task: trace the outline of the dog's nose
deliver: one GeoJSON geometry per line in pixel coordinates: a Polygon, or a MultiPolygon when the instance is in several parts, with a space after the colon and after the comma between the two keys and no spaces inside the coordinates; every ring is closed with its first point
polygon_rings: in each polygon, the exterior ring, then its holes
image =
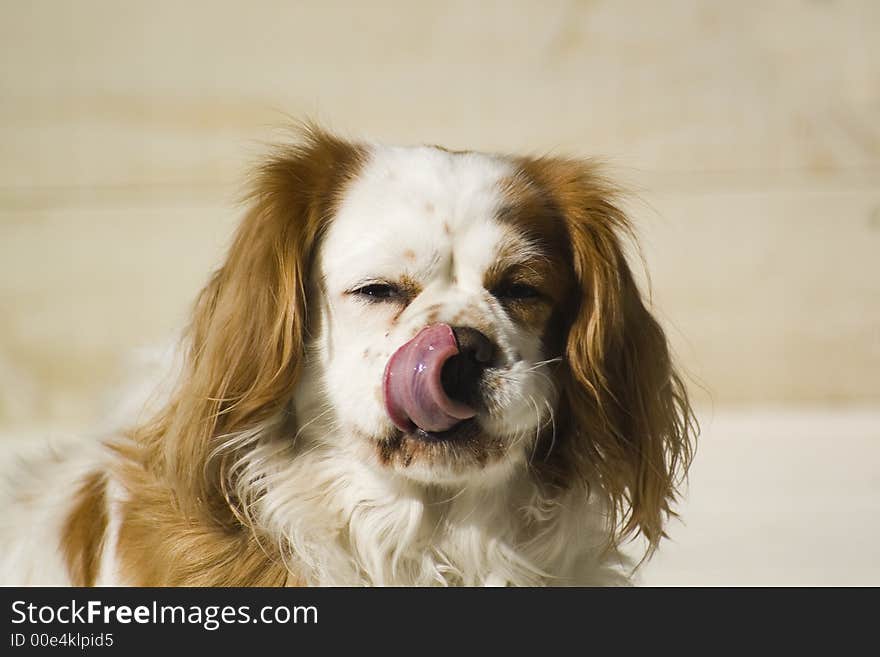
{"type": "Polygon", "coordinates": [[[453,327],[452,330],[460,352],[447,360],[443,367],[441,378],[443,389],[450,398],[473,407],[478,404],[480,397],[480,383],[483,373],[493,362],[496,356],[496,346],[485,334],[471,327],[453,327]]]}

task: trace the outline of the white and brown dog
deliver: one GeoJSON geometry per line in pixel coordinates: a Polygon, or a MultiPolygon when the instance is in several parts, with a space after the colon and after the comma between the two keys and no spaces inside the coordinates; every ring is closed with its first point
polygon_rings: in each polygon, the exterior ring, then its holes
{"type": "Polygon", "coordinates": [[[6,483],[0,545],[4,584],[249,585],[582,585],[626,582],[617,545],[639,533],[655,548],[693,450],[694,426],[684,387],[672,365],[664,334],[643,303],[621,248],[630,224],[615,203],[615,191],[588,161],[451,152],[439,147],[395,147],[348,142],[311,127],[296,145],[280,148],[256,173],[249,208],[225,260],[198,298],[184,347],[184,363],[173,393],[151,421],[86,449],[81,442],[18,467],[6,483]]]}

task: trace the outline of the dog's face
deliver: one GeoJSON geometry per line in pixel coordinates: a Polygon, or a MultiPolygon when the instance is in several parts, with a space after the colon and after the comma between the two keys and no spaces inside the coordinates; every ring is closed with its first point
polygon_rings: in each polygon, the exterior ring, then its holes
{"type": "Polygon", "coordinates": [[[572,272],[564,251],[561,227],[540,203],[524,204],[528,185],[511,161],[482,154],[454,153],[439,149],[373,147],[341,198],[336,213],[320,245],[315,262],[319,313],[313,346],[317,366],[309,370],[319,376],[342,440],[367,441],[380,465],[429,484],[475,480],[486,483],[522,464],[544,432],[551,433],[559,395],[555,379],[561,346],[558,322],[572,272]],[[542,220],[544,229],[536,234],[523,219],[542,220]]]}
{"type": "Polygon", "coordinates": [[[181,504],[227,514],[236,523],[249,499],[268,485],[284,485],[261,472],[264,455],[253,452],[270,439],[273,458],[297,459],[296,438],[306,432],[313,449],[378,468],[379,474],[431,485],[480,483],[501,492],[515,470],[546,492],[578,487],[602,497],[619,537],[639,530],[655,545],[691,451],[691,412],[684,389],[671,363],[664,334],[643,303],[619,241],[630,225],[614,202],[615,194],[590,162],[553,158],[522,158],[447,151],[436,147],[398,148],[353,144],[313,129],[299,145],[282,148],[256,172],[249,213],[240,226],[226,260],[199,297],[190,331],[190,350],[180,389],[150,430],[155,460],[163,462],[181,504]]]}

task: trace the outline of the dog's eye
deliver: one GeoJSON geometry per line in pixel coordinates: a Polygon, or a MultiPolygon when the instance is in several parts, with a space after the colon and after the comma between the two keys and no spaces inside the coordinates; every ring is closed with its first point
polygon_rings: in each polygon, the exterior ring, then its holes
{"type": "Polygon", "coordinates": [[[540,296],[540,292],[534,287],[521,283],[513,283],[502,286],[494,291],[495,296],[502,300],[526,300],[536,298],[540,296]]]}
{"type": "Polygon", "coordinates": [[[399,298],[400,294],[399,290],[394,285],[383,283],[372,283],[350,291],[351,293],[365,298],[370,301],[381,301],[399,298]]]}

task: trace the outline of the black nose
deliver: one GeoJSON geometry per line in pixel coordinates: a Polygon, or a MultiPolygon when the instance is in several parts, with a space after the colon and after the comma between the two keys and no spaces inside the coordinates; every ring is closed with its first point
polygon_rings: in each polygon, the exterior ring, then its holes
{"type": "Polygon", "coordinates": [[[492,364],[496,356],[496,347],[488,337],[476,329],[468,327],[452,327],[460,352],[448,360],[444,365],[441,375],[442,388],[450,398],[465,403],[473,408],[477,407],[480,399],[480,383],[484,370],[492,364]]]}

